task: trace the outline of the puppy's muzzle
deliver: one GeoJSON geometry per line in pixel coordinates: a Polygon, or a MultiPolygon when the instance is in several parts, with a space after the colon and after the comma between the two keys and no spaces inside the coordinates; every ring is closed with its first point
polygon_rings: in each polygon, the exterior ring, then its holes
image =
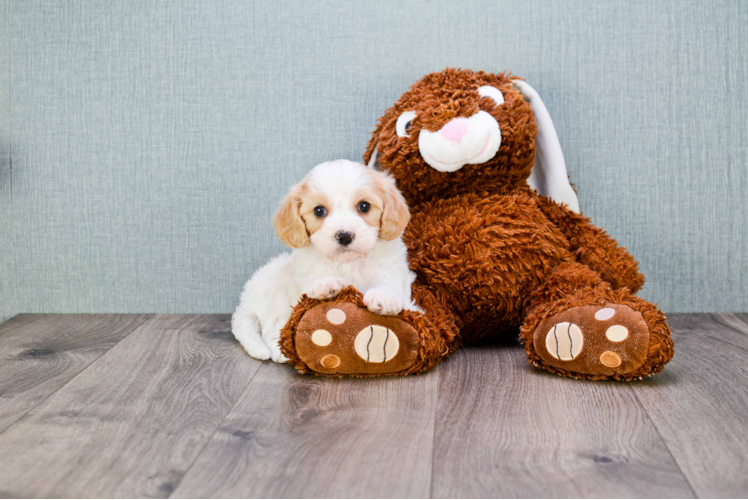
{"type": "Polygon", "coordinates": [[[346,231],[341,230],[335,234],[335,238],[341,246],[348,246],[353,240],[355,236],[354,234],[346,231]]]}

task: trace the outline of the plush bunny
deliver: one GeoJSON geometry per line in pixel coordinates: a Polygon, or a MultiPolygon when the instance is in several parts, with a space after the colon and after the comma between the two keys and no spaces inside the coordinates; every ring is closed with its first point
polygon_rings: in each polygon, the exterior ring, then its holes
{"type": "Polygon", "coordinates": [[[426,76],[410,88],[380,119],[365,154],[365,162],[393,175],[413,214],[404,236],[411,268],[417,275],[412,297],[423,312],[406,311],[392,317],[378,316],[364,309],[360,293],[350,287],[331,300],[302,299],[282,333],[282,350],[301,372],[335,376],[367,376],[415,373],[428,369],[463,344],[520,337],[530,362],[551,372],[577,378],[630,380],[660,372],[673,355],[673,345],[664,315],[655,305],[633,295],[645,283],[635,260],[609,236],[579,213],[578,200],[569,180],[557,135],[541,98],[525,81],[509,75],[450,69],[426,76]],[[323,347],[309,340],[317,330],[327,330],[335,341],[323,347]],[[322,358],[338,361],[323,364],[322,358]]]}

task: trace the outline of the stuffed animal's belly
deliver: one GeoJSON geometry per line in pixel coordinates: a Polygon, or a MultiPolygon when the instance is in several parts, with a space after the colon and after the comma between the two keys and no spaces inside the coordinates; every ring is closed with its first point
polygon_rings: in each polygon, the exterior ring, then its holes
{"type": "Polygon", "coordinates": [[[432,202],[416,210],[405,234],[411,267],[430,288],[448,302],[463,323],[463,336],[468,341],[500,336],[505,332],[516,330],[521,321],[523,307],[529,294],[559,262],[573,259],[569,249],[569,242],[538,207],[534,195],[527,193],[511,195],[496,195],[484,197],[469,195],[432,202]]]}

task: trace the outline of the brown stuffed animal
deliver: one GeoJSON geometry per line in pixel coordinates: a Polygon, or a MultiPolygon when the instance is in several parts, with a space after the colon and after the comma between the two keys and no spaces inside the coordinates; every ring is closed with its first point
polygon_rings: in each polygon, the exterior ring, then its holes
{"type": "Polygon", "coordinates": [[[410,207],[413,215],[404,235],[412,271],[418,273],[412,296],[424,313],[405,311],[394,317],[377,316],[363,307],[361,295],[351,287],[330,301],[302,298],[281,335],[282,350],[300,372],[334,376],[369,376],[417,373],[432,367],[461,344],[500,340],[520,335],[530,362],[551,372],[579,378],[629,380],[660,372],[673,355],[673,345],[664,314],[651,303],[632,295],[645,283],[635,260],[609,236],[579,213],[576,195],[570,184],[556,134],[542,100],[527,83],[509,75],[449,69],[428,75],[411,87],[380,119],[364,157],[366,162],[392,174],[410,207]],[[311,341],[311,334],[321,328],[330,332],[334,342],[322,347],[311,341]]]}

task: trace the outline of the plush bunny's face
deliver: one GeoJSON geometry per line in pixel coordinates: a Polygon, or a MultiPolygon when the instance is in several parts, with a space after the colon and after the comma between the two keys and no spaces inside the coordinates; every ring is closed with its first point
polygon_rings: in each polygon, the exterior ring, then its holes
{"type": "MultiPolygon", "coordinates": [[[[494,157],[501,143],[501,131],[497,120],[488,112],[480,108],[480,102],[478,102],[478,111],[468,117],[456,116],[448,121],[435,131],[430,131],[423,127],[418,134],[418,149],[425,162],[430,166],[440,172],[455,172],[467,164],[482,164],[494,157]]],[[[485,85],[477,89],[478,95],[488,100],[484,107],[488,109],[495,108],[504,104],[503,94],[496,87],[485,85]]],[[[407,123],[412,129],[412,120],[418,116],[415,111],[405,111],[398,119],[401,125],[396,131],[399,137],[407,137],[407,123]]],[[[443,120],[435,121],[435,126],[440,125],[443,120]]]]}
{"type": "Polygon", "coordinates": [[[488,189],[524,182],[530,174],[534,157],[536,126],[531,107],[514,87],[509,76],[502,74],[496,75],[464,70],[447,69],[441,72],[428,75],[414,85],[380,119],[365,156],[367,164],[376,147],[380,168],[392,173],[409,202],[414,203],[437,196],[444,196],[473,190],[488,189]]]}

